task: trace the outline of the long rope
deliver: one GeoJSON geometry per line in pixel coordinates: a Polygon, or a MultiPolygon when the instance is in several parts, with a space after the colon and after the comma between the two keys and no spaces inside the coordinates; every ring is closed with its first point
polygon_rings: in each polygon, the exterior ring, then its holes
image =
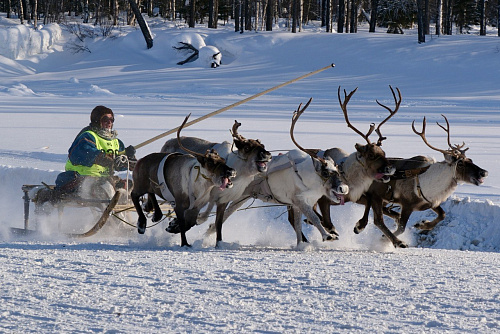
{"type": "MultiPolygon", "coordinates": [[[[333,63],[329,65],[291,80],[251,96],[240,101],[227,106],[205,115],[186,123],[183,128],[190,126],[203,120],[210,117],[228,110],[263,95],[292,83],[326,70],[326,69],[336,67],[333,63]]],[[[166,136],[171,134],[176,133],[179,127],[175,128],[154,137],[141,143],[134,146],[135,149],[138,149],[153,142],[166,136]]]]}

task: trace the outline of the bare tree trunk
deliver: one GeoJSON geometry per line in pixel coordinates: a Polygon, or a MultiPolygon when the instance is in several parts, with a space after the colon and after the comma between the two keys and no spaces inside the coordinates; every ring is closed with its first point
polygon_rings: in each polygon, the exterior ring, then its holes
{"type": "Polygon", "coordinates": [[[131,8],[134,13],[144,37],[146,41],[147,47],[149,49],[153,47],[153,39],[150,32],[149,28],[146,23],[135,0],[129,0],[129,5],[130,3],[131,8]]]}
{"type": "Polygon", "coordinates": [[[195,23],[196,5],[196,0],[190,0],[190,11],[189,24],[188,24],[190,28],[194,28],[195,27],[195,23]]]}
{"type": "Polygon", "coordinates": [[[424,28],[425,30],[424,23],[424,0],[417,0],[417,6],[418,32],[418,43],[425,43],[425,37],[424,28]]]}
{"type": "Polygon", "coordinates": [[[485,10],[486,6],[485,4],[485,0],[479,0],[478,2],[480,14],[480,36],[486,36],[486,15],[485,10]]]}
{"type": "Polygon", "coordinates": [[[357,17],[358,11],[357,2],[356,0],[352,0],[351,4],[350,25],[350,33],[356,33],[357,31],[357,17]]]}
{"type": "Polygon", "coordinates": [[[113,24],[114,26],[118,25],[119,11],[119,5],[118,0],[113,0],[113,24]]]}
{"type": "Polygon", "coordinates": [[[235,28],[235,32],[238,32],[240,29],[240,24],[241,8],[241,0],[234,0],[234,14],[235,28]]]}
{"type": "Polygon", "coordinates": [[[497,34],[500,38],[500,2],[497,8],[497,34]]]}
{"type": "Polygon", "coordinates": [[[369,32],[375,32],[376,28],[377,17],[378,13],[377,14],[378,4],[378,0],[372,0],[371,3],[371,11],[369,27],[369,32]]]}
{"type": "Polygon", "coordinates": [[[436,35],[441,35],[441,32],[443,20],[443,0],[437,0],[437,9],[436,28],[436,35]]]}
{"type": "Polygon", "coordinates": [[[332,33],[331,32],[333,31],[332,22],[332,0],[326,0],[325,3],[325,12],[324,17],[325,15],[326,32],[332,33]]]}
{"type": "Polygon", "coordinates": [[[89,0],[84,0],[83,5],[83,11],[84,15],[83,19],[83,23],[88,23],[89,21],[89,16],[90,18],[89,11],[89,0]]]}
{"type": "Polygon", "coordinates": [[[299,0],[298,3],[298,18],[299,32],[302,32],[303,25],[302,25],[304,13],[303,9],[304,7],[304,2],[303,0],[299,0]]]}
{"type": "Polygon", "coordinates": [[[267,8],[266,13],[266,31],[272,31],[273,22],[274,16],[274,0],[268,0],[267,8]]]}
{"type": "Polygon", "coordinates": [[[424,9],[424,34],[427,35],[430,33],[430,13],[429,0],[425,0],[424,9]]]}
{"type": "Polygon", "coordinates": [[[94,25],[96,25],[100,23],[101,21],[101,0],[97,0],[95,4],[95,18],[94,25]]]}
{"type": "Polygon", "coordinates": [[[33,11],[32,9],[33,21],[34,29],[36,30],[39,28],[37,27],[38,21],[37,19],[38,15],[38,11],[37,13],[38,7],[38,0],[33,0],[33,11]]]}
{"type": "Polygon", "coordinates": [[[338,11],[337,33],[343,33],[344,28],[345,14],[345,0],[339,0],[338,11]]]}
{"type": "Polygon", "coordinates": [[[297,32],[296,27],[297,29],[297,19],[298,13],[297,9],[299,0],[292,0],[292,9],[291,13],[292,17],[291,31],[292,33],[296,33],[297,32]]]}
{"type": "Polygon", "coordinates": [[[20,0],[18,2],[19,9],[18,7],[18,14],[20,21],[21,24],[24,24],[24,14],[22,2],[24,1],[20,0]]]}
{"type": "Polygon", "coordinates": [[[350,22],[351,6],[352,0],[346,0],[345,20],[345,33],[348,33],[350,30],[350,22]]]}

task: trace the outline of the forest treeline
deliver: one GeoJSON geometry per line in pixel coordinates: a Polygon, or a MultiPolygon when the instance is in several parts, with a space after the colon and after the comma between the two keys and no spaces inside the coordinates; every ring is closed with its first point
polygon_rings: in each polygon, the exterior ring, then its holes
{"type": "Polygon", "coordinates": [[[500,36],[499,22],[500,18],[500,0],[308,0],[0,0],[0,12],[7,13],[7,17],[20,19],[20,23],[32,23],[36,27],[39,21],[45,24],[54,22],[61,23],[67,22],[72,17],[81,18],[82,22],[98,25],[134,25],[141,15],[158,16],[168,20],[182,20],[191,28],[198,24],[205,24],[210,28],[216,29],[219,24],[234,23],[235,31],[263,30],[272,31],[279,19],[284,20],[290,32],[300,32],[303,25],[312,20],[320,21],[326,32],[355,33],[360,22],[368,22],[370,32],[374,32],[378,29],[385,29],[391,33],[402,33],[405,28],[418,27],[419,42],[425,42],[425,34],[447,35],[468,33],[473,26],[479,26],[479,35],[486,35],[486,26],[496,27],[500,36]]]}

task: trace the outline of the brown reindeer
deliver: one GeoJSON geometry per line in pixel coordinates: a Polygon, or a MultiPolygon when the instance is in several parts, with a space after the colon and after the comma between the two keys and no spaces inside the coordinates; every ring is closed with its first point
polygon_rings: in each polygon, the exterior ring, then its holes
{"type": "Polygon", "coordinates": [[[137,225],[139,234],[145,233],[147,219],[144,214],[140,202],[140,197],[146,194],[154,209],[153,221],[159,221],[162,217],[162,213],[156,198],[158,196],[168,201],[174,202],[174,209],[181,236],[181,246],[189,246],[185,232],[195,225],[200,209],[208,203],[211,191],[214,187],[222,190],[233,187],[231,181],[236,175],[235,170],[227,166],[224,159],[219,156],[215,150],[207,150],[204,155],[190,150],[181,145],[179,138],[179,134],[189,118],[189,114],[177,131],[177,135],[181,148],[191,154],[169,153],[152,153],[139,160],[136,165],[133,175],[134,186],[131,197],[139,217],[137,225]]]}
{"type": "MultiPolygon", "coordinates": [[[[388,182],[391,175],[395,172],[395,168],[387,159],[385,153],[381,147],[382,141],[386,139],[382,134],[380,129],[390,118],[394,116],[399,109],[401,102],[401,93],[397,87],[398,98],[391,85],[390,87],[395,103],[394,110],[382,104],[376,99],[376,103],[389,111],[389,115],[375,128],[375,124],[372,123],[366,135],[352,125],[348,118],[347,105],[357,88],[351,91],[348,95],[344,89],[344,101],[342,101],[340,94],[340,86],[338,90],[338,100],[348,127],[361,136],[368,143],[365,145],[359,144],[355,144],[356,151],[350,154],[339,148],[332,148],[324,151],[323,156],[332,158],[339,166],[339,170],[343,181],[349,186],[349,194],[344,197],[346,202],[357,202],[361,197],[369,188],[373,181],[377,181],[388,182]],[[371,142],[369,137],[374,131],[377,133],[379,137],[376,143],[371,142]]],[[[331,233],[338,235],[334,226],[332,223],[330,213],[330,206],[335,205],[344,204],[332,201],[323,196],[317,203],[321,213],[322,221],[323,226],[331,233]]]]}
{"type": "Polygon", "coordinates": [[[369,208],[373,208],[374,221],[375,225],[380,228],[396,247],[406,247],[407,245],[396,237],[404,232],[411,213],[415,211],[423,211],[431,208],[438,216],[432,221],[424,221],[416,224],[415,227],[423,231],[430,231],[445,218],[445,213],[440,204],[446,200],[455,190],[458,184],[463,182],[480,186],[488,175],[487,171],[474,164],[472,160],[464,155],[468,148],[463,149],[465,142],[461,145],[452,145],[450,139],[450,126],[446,117],[442,115],[446,122],[446,127],[437,123],[447,134],[447,139],[449,148],[445,150],[434,147],[427,140],[425,136],[426,120],[424,116],[422,130],[417,132],[413,121],[412,128],[415,133],[420,136],[428,147],[443,154],[445,159],[441,162],[435,162],[428,158],[421,156],[414,157],[410,159],[395,159],[394,162],[398,170],[396,177],[387,183],[374,182],[366,193],[366,198],[359,202],[365,204],[365,214],[356,225],[355,232],[359,233],[367,226],[369,208]],[[398,229],[393,233],[384,225],[383,214],[390,216],[397,221],[398,229]],[[400,213],[387,208],[387,204],[396,204],[400,206],[400,213]]]}

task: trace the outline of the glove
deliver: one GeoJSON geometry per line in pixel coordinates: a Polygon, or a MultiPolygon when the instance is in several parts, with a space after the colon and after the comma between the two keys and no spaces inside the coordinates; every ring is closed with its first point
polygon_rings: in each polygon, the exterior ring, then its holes
{"type": "Polygon", "coordinates": [[[94,161],[95,164],[105,167],[109,169],[112,169],[114,164],[113,158],[111,156],[107,155],[103,152],[99,154],[94,161]]]}
{"type": "Polygon", "coordinates": [[[133,159],[135,157],[136,149],[131,145],[126,148],[125,147],[125,152],[126,156],[130,159],[133,159]]]}
{"type": "Polygon", "coordinates": [[[114,161],[114,165],[116,170],[121,171],[126,170],[128,167],[128,160],[127,156],[123,155],[120,155],[116,157],[114,161]]]}

